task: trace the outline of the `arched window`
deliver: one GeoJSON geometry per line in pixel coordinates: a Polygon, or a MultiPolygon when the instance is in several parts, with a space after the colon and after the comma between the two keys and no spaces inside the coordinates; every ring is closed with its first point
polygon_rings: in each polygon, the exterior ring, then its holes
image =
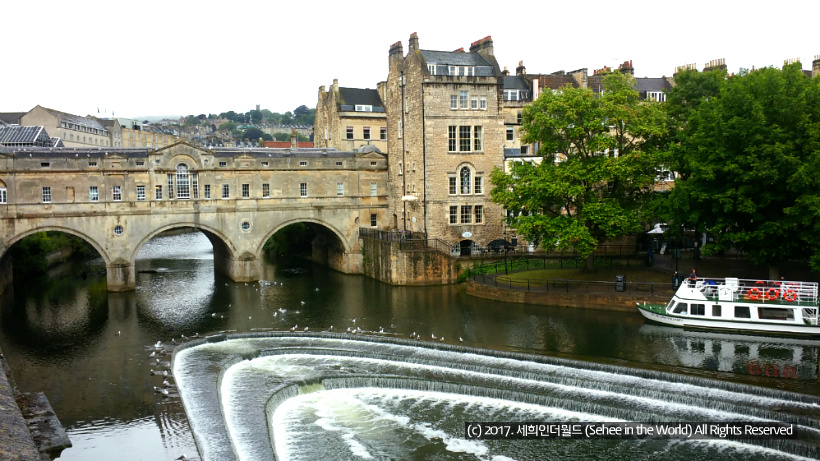
{"type": "Polygon", "coordinates": [[[177,199],[190,199],[190,174],[188,168],[186,164],[178,164],[176,170],[176,193],[177,199]]]}
{"type": "Polygon", "coordinates": [[[471,194],[471,178],[472,174],[470,168],[465,166],[460,170],[461,190],[461,194],[466,195],[471,194]]]}

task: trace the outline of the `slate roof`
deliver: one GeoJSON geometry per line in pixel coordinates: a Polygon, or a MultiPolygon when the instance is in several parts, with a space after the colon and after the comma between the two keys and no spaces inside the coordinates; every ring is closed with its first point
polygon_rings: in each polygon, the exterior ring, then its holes
{"type": "Polygon", "coordinates": [[[522,76],[517,75],[513,76],[505,76],[503,79],[503,89],[510,89],[529,90],[530,88],[527,80],[522,76]]]}
{"type": "Polygon", "coordinates": [[[636,78],[636,89],[640,92],[651,91],[649,92],[667,91],[671,89],[671,85],[666,78],[636,78]]]}
{"type": "Polygon", "coordinates": [[[478,53],[451,52],[424,50],[419,50],[428,64],[436,64],[468,66],[485,66],[492,69],[492,64],[478,53]]]}
{"type": "Polygon", "coordinates": [[[371,89],[345,88],[339,86],[339,106],[371,105],[374,109],[384,107],[377,90],[371,89]]]}
{"type": "Polygon", "coordinates": [[[98,129],[105,130],[105,127],[95,118],[79,116],[47,108],[42,108],[45,110],[53,114],[62,122],[70,123],[98,129]]]}
{"type": "Polygon", "coordinates": [[[53,142],[43,126],[22,126],[14,125],[12,126],[0,126],[0,145],[19,147],[24,147],[21,145],[26,145],[44,147],[53,147],[53,142]]]}
{"type": "Polygon", "coordinates": [[[20,118],[27,113],[23,112],[10,112],[8,113],[0,113],[0,120],[8,124],[16,125],[20,125],[20,118]]]}

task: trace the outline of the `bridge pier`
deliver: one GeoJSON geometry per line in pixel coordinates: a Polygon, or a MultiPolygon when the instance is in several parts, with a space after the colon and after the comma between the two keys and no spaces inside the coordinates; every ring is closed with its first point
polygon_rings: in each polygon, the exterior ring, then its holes
{"type": "Polygon", "coordinates": [[[135,263],[119,260],[106,265],[107,285],[107,291],[114,292],[131,291],[136,289],[135,263]]]}

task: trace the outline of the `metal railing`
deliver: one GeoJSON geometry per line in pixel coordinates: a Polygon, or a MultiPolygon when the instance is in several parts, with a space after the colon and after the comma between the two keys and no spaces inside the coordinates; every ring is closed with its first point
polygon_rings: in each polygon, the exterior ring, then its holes
{"type": "Polygon", "coordinates": [[[627,295],[667,295],[671,296],[675,291],[670,283],[645,282],[617,282],[572,280],[562,279],[515,279],[504,276],[499,276],[475,274],[470,278],[477,283],[516,291],[572,293],[604,293],[621,292],[627,295]]]}

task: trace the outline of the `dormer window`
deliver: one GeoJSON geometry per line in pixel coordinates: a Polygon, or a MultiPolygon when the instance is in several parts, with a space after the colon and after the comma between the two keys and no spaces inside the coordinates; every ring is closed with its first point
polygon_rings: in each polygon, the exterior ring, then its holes
{"type": "Polygon", "coordinates": [[[436,65],[435,63],[429,64],[431,63],[428,63],[427,67],[430,75],[436,75],[436,65]]]}
{"type": "Polygon", "coordinates": [[[475,76],[475,66],[452,66],[452,65],[448,67],[450,77],[451,76],[475,76]]]}
{"type": "Polygon", "coordinates": [[[355,111],[358,112],[372,112],[372,105],[355,105],[355,111]]]}

